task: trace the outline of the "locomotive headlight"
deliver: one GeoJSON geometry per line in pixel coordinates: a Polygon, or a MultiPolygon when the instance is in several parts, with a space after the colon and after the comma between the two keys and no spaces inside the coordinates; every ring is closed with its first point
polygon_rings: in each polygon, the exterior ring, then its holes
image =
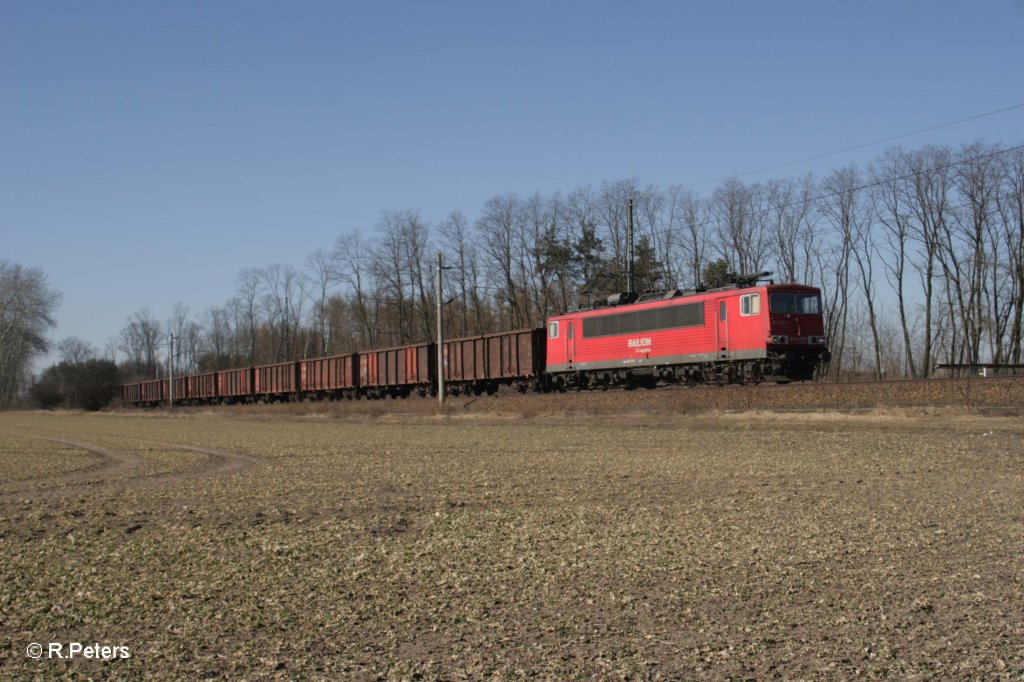
{"type": "Polygon", "coordinates": [[[771,335],[771,343],[776,344],[788,344],[788,337],[784,335],[771,335]]]}
{"type": "Polygon", "coordinates": [[[824,345],[826,342],[826,338],[823,336],[813,336],[809,338],[809,344],[817,344],[824,345]]]}

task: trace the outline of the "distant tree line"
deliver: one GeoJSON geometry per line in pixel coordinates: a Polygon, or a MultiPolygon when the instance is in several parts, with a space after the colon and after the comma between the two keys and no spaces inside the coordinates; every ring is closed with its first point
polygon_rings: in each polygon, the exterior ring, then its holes
{"type": "Polygon", "coordinates": [[[457,336],[539,325],[547,317],[624,290],[627,204],[634,199],[636,232],[635,269],[638,290],[683,289],[715,284],[724,272],[773,271],[775,281],[821,286],[832,359],[826,378],[927,376],[935,362],[1020,363],[1024,288],[1024,147],[1004,148],[979,142],[957,148],[888,149],[866,168],[843,167],[820,179],[809,176],[753,184],[732,178],[704,197],[682,186],[659,188],[625,180],[578,188],[566,194],[498,195],[487,201],[472,222],[458,209],[434,223],[415,210],[385,211],[371,232],[346,231],[330,247],[314,250],[300,267],[279,264],[245,269],[236,277],[236,295],[194,317],[183,303],[163,322],[146,309],[131,315],[116,344],[127,379],[166,376],[169,336],[175,336],[177,372],[193,372],[412,343],[435,337],[435,258],[444,254],[444,312],[447,334],[457,336]]]}
{"type": "Polygon", "coordinates": [[[59,362],[46,368],[31,386],[29,393],[32,405],[46,409],[61,408],[99,410],[108,404],[121,381],[120,370],[112,359],[101,357],[99,351],[89,343],[75,337],[68,337],[59,343],[57,349],[61,358],[59,362]]]}

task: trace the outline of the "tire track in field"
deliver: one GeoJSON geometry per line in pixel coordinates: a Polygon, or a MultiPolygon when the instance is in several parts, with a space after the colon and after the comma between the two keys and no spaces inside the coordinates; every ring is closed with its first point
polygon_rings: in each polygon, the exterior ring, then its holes
{"type": "Polygon", "coordinates": [[[258,458],[239,453],[233,453],[194,446],[158,441],[140,440],[139,443],[204,454],[208,456],[209,462],[207,466],[202,468],[176,472],[170,472],[160,476],[160,481],[176,481],[194,478],[202,478],[232,475],[254,466],[259,462],[258,458]]]}
{"type": "Polygon", "coordinates": [[[0,493],[0,503],[20,502],[33,499],[62,497],[83,493],[131,489],[198,479],[232,475],[256,465],[259,461],[252,456],[180,444],[143,440],[136,443],[205,454],[208,459],[206,463],[195,468],[113,480],[145,465],[146,461],[138,455],[90,443],[46,436],[15,434],[20,437],[48,441],[80,449],[101,456],[102,462],[77,470],[21,480],[20,484],[44,482],[49,484],[33,489],[0,493]],[[90,480],[99,477],[107,480],[90,480]]]}
{"type": "MultiPolygon", "coordinates": [[[[46,473],[9,483],[5,487],[21,484],[29,484],[48,480],[59,481],[64,485],[74,485],[76,481],[84,482],[84,480],[98,477],[111,478],[138,468],[144,464],[142,458],[132,453],[118,451],[94,444],[53,437],[22,434],[10,434],[20,438],[47,441],[79,449],[99,456],[102,460],[84,467],[64,472],[46,473]]],[[[47,486],[36,490],[45,490],[58,486],[47,486]]],[[[7,498],[6,493],[0,499],[7,498]]]]}

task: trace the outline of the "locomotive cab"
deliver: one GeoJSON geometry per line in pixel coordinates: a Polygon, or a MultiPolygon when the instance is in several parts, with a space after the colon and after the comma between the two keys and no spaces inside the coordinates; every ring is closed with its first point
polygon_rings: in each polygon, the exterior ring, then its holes
{"type": "Polygon", "coordinates": [[[766,340],[766,350],[773,355],[787,377],[802,380],[811,379],[816,366],[830,359],[824,328],[820,292],[815,288],[796,285],[774,285],[767,288],[768,308],[768,332],[766,340]]]}

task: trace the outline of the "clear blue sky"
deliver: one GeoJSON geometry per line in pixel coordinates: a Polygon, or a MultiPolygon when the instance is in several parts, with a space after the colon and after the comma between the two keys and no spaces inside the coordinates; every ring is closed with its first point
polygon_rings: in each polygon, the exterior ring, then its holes
{"type": "MultiPolygon", "coordinates": [[[[929,1],[569,2],[16,2],[0,0],[0,258],[42,268],[64,296],[54,340],[75,334],[101,347],[142,306],[165,320],[178,300],[196,314],[231,297],[240,269],[277,262],[300,266],[306,254],[354,228],[370,231],[383,210],[418,209],[433,222],[457,207],[473,218],[486,199],[500,193],[550,193],[632,176],[654,185],[693,184],[905,133],[1024,102],[1024,2],[1020,0],[929,1]]],[[[900,140],[903,146],[1024,141],[1024,108],[900,140]]],[[[882,145],[743,179],[750,181],[825,172],[848,163],[866,163],[886,147],[882,145]]]]}

